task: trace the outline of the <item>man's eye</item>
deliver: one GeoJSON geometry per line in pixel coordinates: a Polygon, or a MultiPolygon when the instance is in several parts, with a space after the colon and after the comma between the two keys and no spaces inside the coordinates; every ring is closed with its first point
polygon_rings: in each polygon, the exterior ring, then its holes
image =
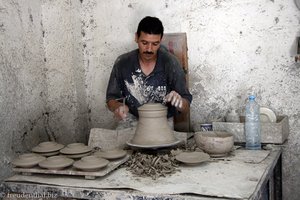
{"type": "Polygon", "coordinates": [[[143,45],[147,45],[149,43],[147,42],[142,42],[143,45]]]}
{"type": "Polygon", "coordinates": [[[154,46],[158,46],[160,44],[158,43],[153,43],[154,46]]]}

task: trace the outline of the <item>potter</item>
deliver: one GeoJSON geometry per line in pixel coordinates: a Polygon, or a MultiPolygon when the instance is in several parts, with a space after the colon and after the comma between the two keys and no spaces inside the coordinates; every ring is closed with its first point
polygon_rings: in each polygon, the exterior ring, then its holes
{"type": "Polygon", "coordinates": [[[139,117],[138,108],[147,103],[159,103],[167,105],[167,117],[171,118],[178,112],[185,113],[189,111],[190,104],[192,101],[192,96],[189,91],[186,84],[185,75],[181,65],[177,58],[160,45],[163,37],[164,29],[162,23],[158,18],[147,16],[141,20],[138,26],[135,38],[138,48],[130,52],[124,54],[118,57],[115,62],[111,73],[106,93],[106,100],[109,110],[112,111],[116,119],[120,120],[124,125],[132,125],[134,120],[139,117]]]}

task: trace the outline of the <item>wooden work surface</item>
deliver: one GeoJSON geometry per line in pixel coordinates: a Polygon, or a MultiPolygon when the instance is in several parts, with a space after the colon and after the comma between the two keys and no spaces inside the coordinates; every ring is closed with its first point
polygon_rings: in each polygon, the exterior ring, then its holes
{"type": "Polygon", "coordinates": [[[8,178],[4,183],[6,193],[32,193],[33,191],[40,194],[49,192],[58,196],[76,198],[127,199],[138,199],[142,197],[145,199],[233,199],[259,199],[263,189],[266,185],[269,179],[273,177],[273,173],[275,166],[278,162],[281,154],[281,148],[276,146],[271,150],[252,151],[246,150],[235,150],[234,155],[224,158],[212,159],[208,162],[193,166],[180,165],[180,171],[173,175],[155,180],[134,176],[124,168],[118,169],[104,177],[100,177],[94,180],[87,180],[79,177],[51,175],[36,175],[26,176],[18,174],[8,178]]]}

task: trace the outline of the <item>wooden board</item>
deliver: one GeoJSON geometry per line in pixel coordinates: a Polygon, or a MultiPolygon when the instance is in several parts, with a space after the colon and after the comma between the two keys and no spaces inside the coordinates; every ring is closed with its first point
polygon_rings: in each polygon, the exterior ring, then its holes
{"type": "Polygon", "coordinates": [[[87,179],[95,179],[96,177],[100,177],[104,176],[108,174],[124,163],[128,160],[131,154],[129,152],[124,158],[115,160],[111,160],[109,164],[105,167],[104,168],[99,170],[99,171],[90,172],[84,171],[80,171],[71,166],[61,170],[56,170],[44,169],[37,166],[38,167],[28,168],[16,168],[18,167],[13,168],[13,171],[22,173],[24,175],[41,174],[45,174],[64,175],[83,176],[87,179]]]}
{"type": "MultiPolygon", "coordinates": [[[[187,86],[189,88],[188,84],[189,80],[188,69],[187,44],[187,40],[186,33],[165,33],[163,37],[162,44],[164,46],[172,53],[177,57],[182,66],[185,73],[187,86]]],[[[179,114],[174,117],[174,127],[175,131],[180,131],[187,132],[191,131],[190,126],[190,112],[189,112],[185,114],[179,114]]]]}

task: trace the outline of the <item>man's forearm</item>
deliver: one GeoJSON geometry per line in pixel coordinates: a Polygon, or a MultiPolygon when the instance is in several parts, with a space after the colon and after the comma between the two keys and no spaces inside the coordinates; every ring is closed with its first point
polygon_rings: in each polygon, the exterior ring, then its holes
{"type": "Polygon", "coordinates": [[[182,107],[181,108],[177,108],[177,110],[183,113],[187,113],[189,111],[190,105],[189,101],[187,99],[183,98],[182,99],[182,107]]]}

